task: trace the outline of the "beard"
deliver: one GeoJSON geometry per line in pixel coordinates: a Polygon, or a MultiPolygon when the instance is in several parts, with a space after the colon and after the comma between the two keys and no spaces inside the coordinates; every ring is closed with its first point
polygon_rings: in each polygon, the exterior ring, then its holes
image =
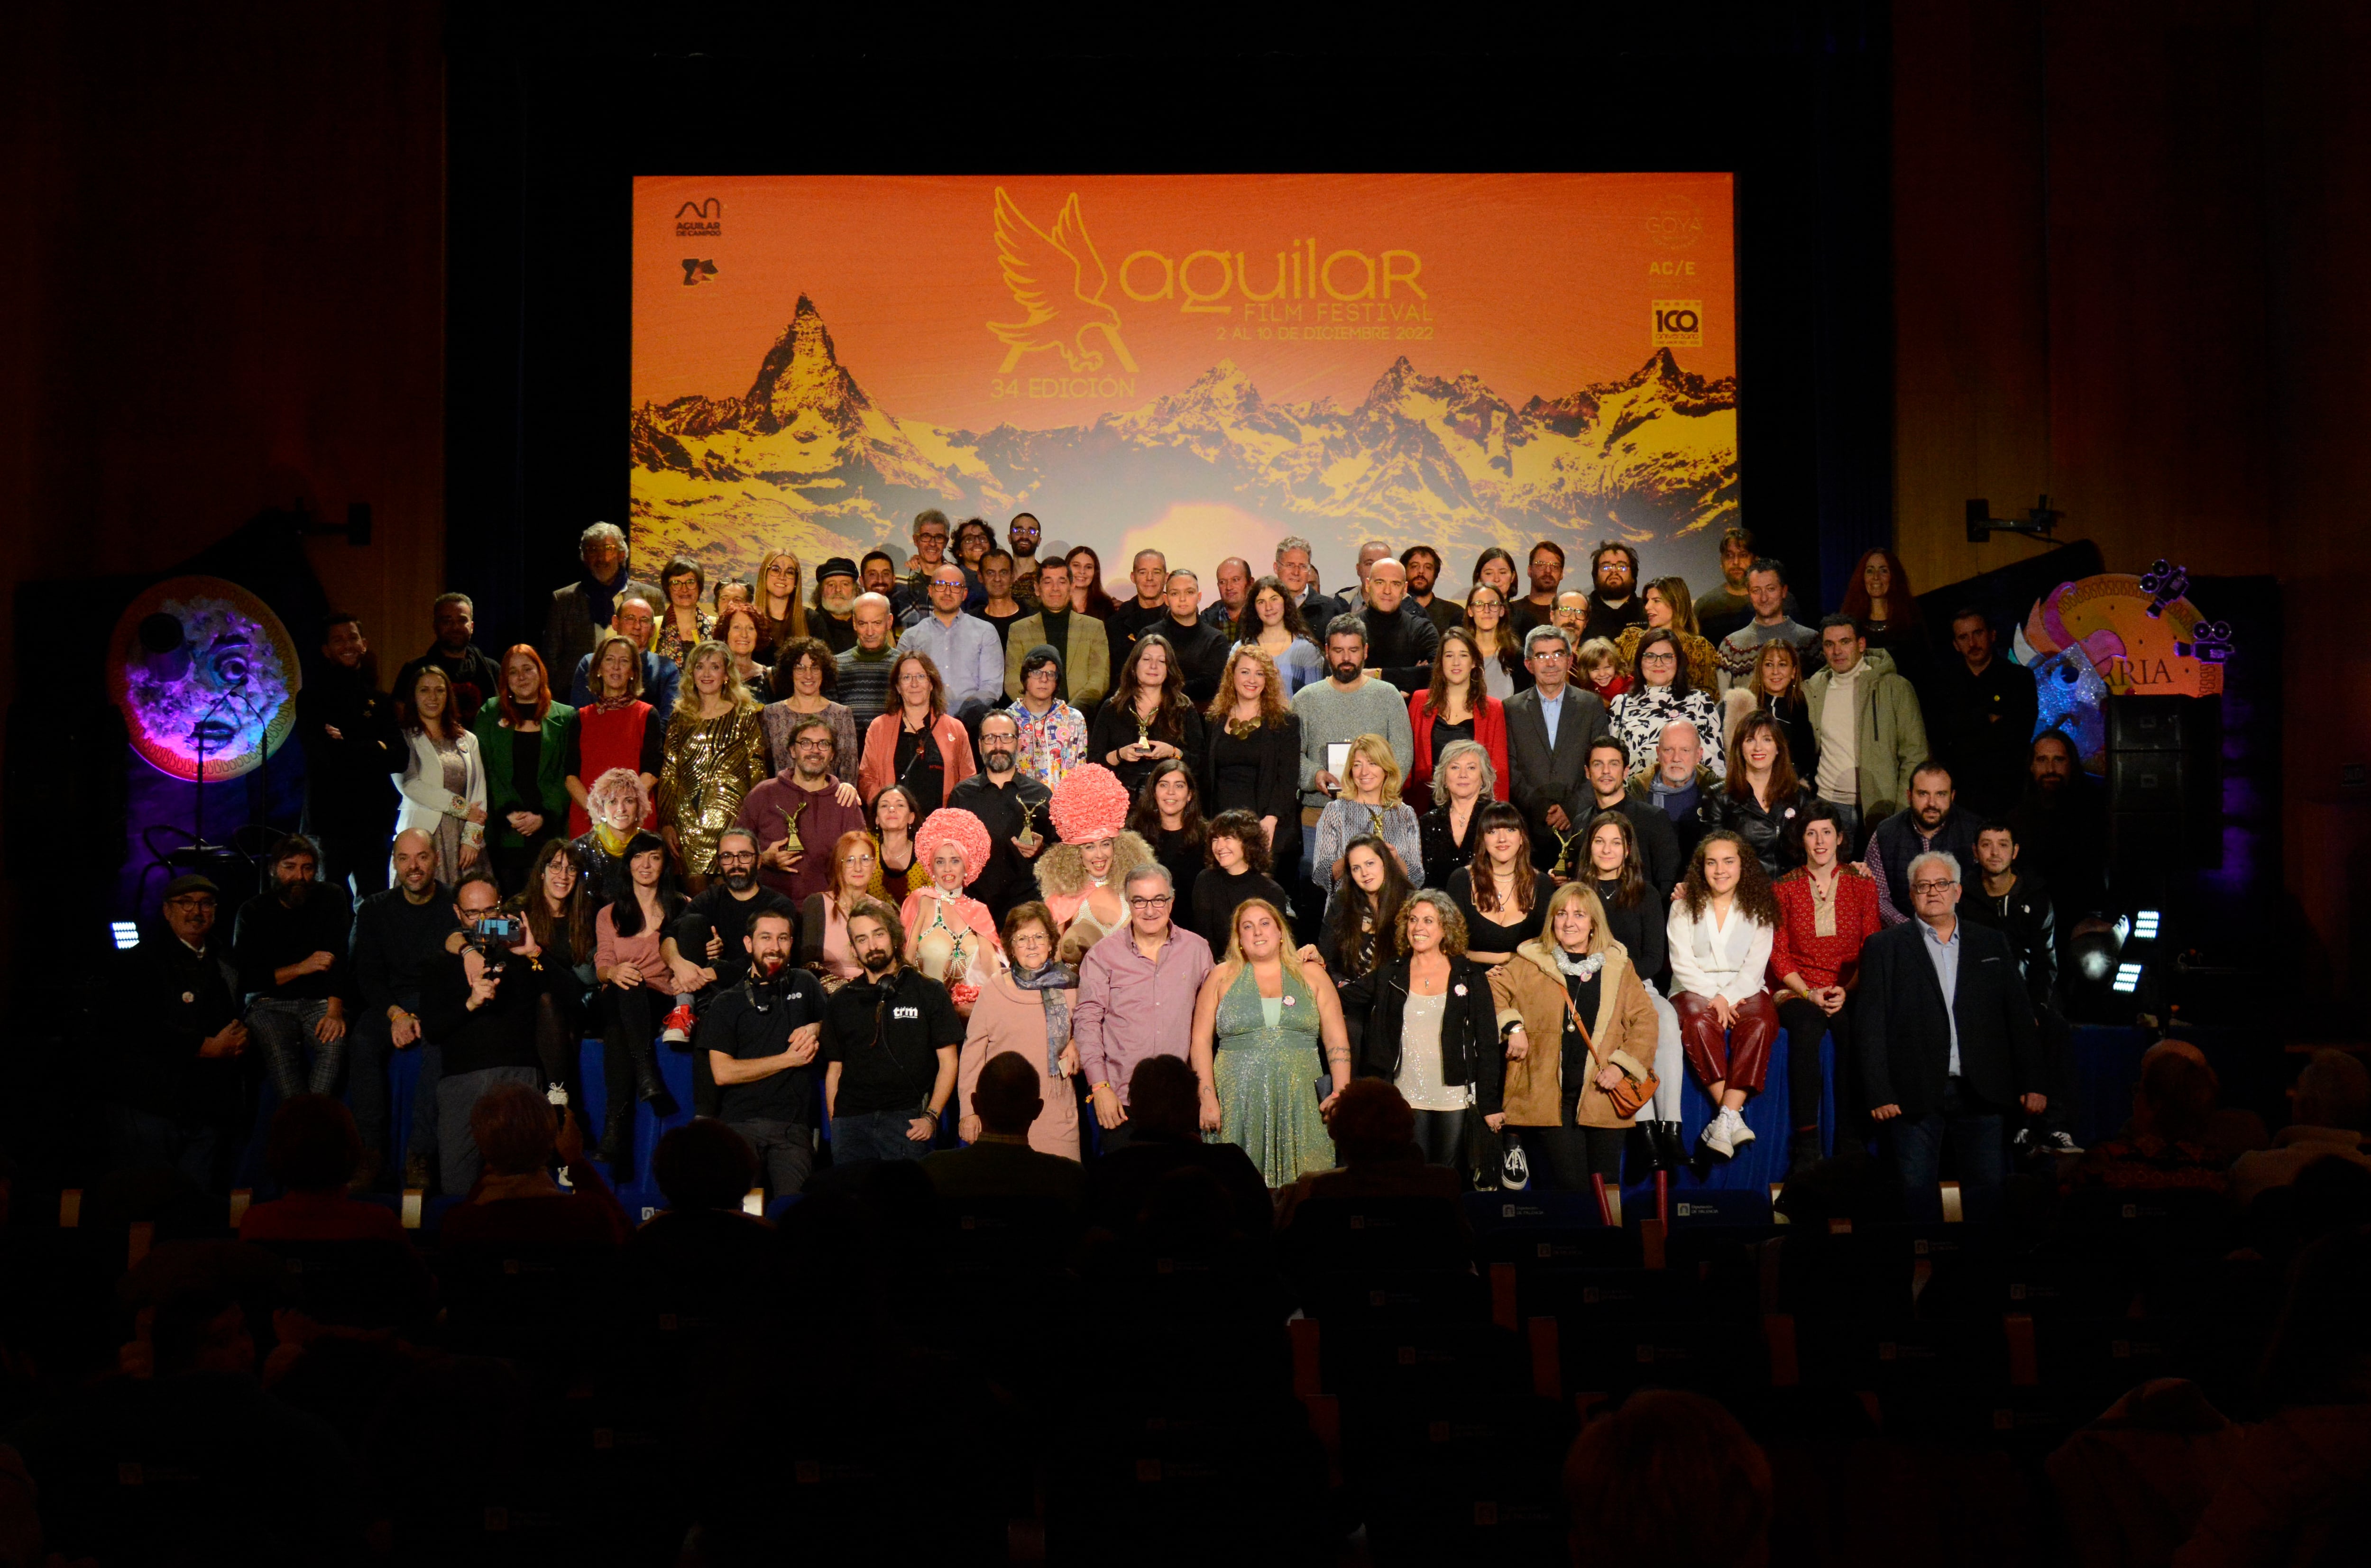
{"type": "Polygon", "coordinates": [[[1361,663],[1346,662],[1331,665],[1331,673],[1336,682],[1347,685],[1358,680],[1363,667],[1361,663]]]}
{"type": "Polygon", "coordinates": [[[756,958],[752,966],[754,973],[762,980],[769,982],[780,976],[786,967],[784,957],[779,953],[768,953],[756,958]]]}
{"type": "Polygon", "coordinates": [[[832,615],[845,617],[856,595],[851,592],[836,592],[827,591],[821,596],[819,601],[823,609],[832,615]]]}
{"type": "Polygon", "coordinates": [[[894,954],[886,948],[865,951],[860,955],[860,962],[869,976],[878,977],[889,970],[894,954]]]}
{"type": "Polygon", "coordinates": [[[737,867],[723,874],[723,880],[728,891],[737,894],[747,891],[758,882],[754,871],[737,867]]]}
{"type": "Polygon", "coordinates": [[[993,773],[1008,772],[1013,769],[1017,753],[1009,749],[989,749],[985,754],[989,771],[993,773]]]}
{"type": "Polygon", "coordinates": [[[280,900],[284,905],[292,908],[303,905],[309,897],[314,884],[309,879],[282,882],[277,893],[280,900]]]}

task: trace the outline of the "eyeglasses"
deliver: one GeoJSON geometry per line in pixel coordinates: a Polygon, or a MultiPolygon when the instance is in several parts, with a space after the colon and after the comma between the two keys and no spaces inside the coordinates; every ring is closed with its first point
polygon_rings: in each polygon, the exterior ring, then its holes
{"type": "Polygon", "coordinates": [[[1949,880],[1929,880],[1911,883],[1912,891],[1915,894],[1925,895],[1935,894],[1958,884],[1949,880]]]}
{"type": "Polygon", "coordinates": [[[1667,651],[1646,652],[1640,656],[1640,663],[1668,664],[1676,663],[1676,654],[1667,651]]]}
{"type": "Polygon", "coordinates": [[[757,859],[753,852],[720,852],[717,858],[719,865],[726,866],[754,864],[757,859]]]}
{"type": "Polygon", "coordinates": [[[828,737],[810,737],[798,739],[794,744],[795,749],[804,750],[823,750],[831,749],[836,743],[828,737]]]}
{"type": "Polygon", "coordinates": [[[202,895],[182,895],[165,901],[168,907],[175,907],[192,912],[213,912],[217,906],[214,899],[202,895]]]}
{"type": "Polygon", "coordinates": [[[1561,649],[1543,648],[1532,651],[1529,656],[1534,662],[1544,663],[1558,663],[1567,662],[1570,655],[1561,649]]]}
{"type": "Polygon", "coordinates": [[[1128,900],[1131,907],[1141,912],[1153,912],[1168,906],[1174,902],[1174,894],[1163,894],[1151,897],[1131,897],[1128,900]]]}

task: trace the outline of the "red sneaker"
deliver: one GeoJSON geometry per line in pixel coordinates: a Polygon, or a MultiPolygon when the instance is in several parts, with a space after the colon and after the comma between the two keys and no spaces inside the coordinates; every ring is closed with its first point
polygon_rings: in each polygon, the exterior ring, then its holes
{"type": "Polygon", "coordinates": [[[688,1043],[696,1020],[692,1010],[688,1005],[679,1004],[665,1017],[661,1038],[666,1043],[678,1044],[688,1043]]]}

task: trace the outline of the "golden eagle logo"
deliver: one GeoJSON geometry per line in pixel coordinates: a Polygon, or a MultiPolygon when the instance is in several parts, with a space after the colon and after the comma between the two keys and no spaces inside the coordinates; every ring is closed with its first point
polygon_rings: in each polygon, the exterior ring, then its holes
{"type": "Polygon", "coordinates": [[[1049,234],[1033,225],[1000,186],[994,194],[995,232],[1003,280],[1026,316],[1022,322],[986,324],[1008,347],[999,375],[1010,375],[1026,353],[1050,349],[1059,353],[1072,373],[1099,371],[1105,356],[1088,340],[1095,333],[1106,340],[1121,367],[1131,374],[1139,368],[1121,339],[1118,314],[1104,299],[1108,275],[1084,227],[1077,192],[1070,193],[1049,234]]]}

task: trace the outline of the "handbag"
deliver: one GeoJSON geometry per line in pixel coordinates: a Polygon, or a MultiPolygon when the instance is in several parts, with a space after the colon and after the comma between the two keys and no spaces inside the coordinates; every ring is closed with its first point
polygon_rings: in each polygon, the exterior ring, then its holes
{"type": "MultiPolygon", "coordinates": [[[[1613,1090],[1603,1090],[1615,1113],[1625,1121],[1632,1120],[1648,1104],[1660,1084],[1650,1066],[1644,1079],[1635,1079],[1624,1074],[1622,1082],[1613,1090]]],[[[1575,1029],[1580,1034],[1594,1064],[1594,1043],[1572,1002],[1569,991],[1566,989],[1563,996],[1565,1009],[1575,1029]]]]}
{"type": "Polygon", "coordinates": [[[1463,1154],[1470,1191],[1491,1192],[1506,1188],[1520,1191],[1528,1186],[1528,1170],[1518,1147],[1490,1127],[1479,1110],[1475,1091],[1468,1085],[1463,1154]],[[1508,1163],[1510,1149],[1514,1162],[1512,1169],[1508,1163]]]}

